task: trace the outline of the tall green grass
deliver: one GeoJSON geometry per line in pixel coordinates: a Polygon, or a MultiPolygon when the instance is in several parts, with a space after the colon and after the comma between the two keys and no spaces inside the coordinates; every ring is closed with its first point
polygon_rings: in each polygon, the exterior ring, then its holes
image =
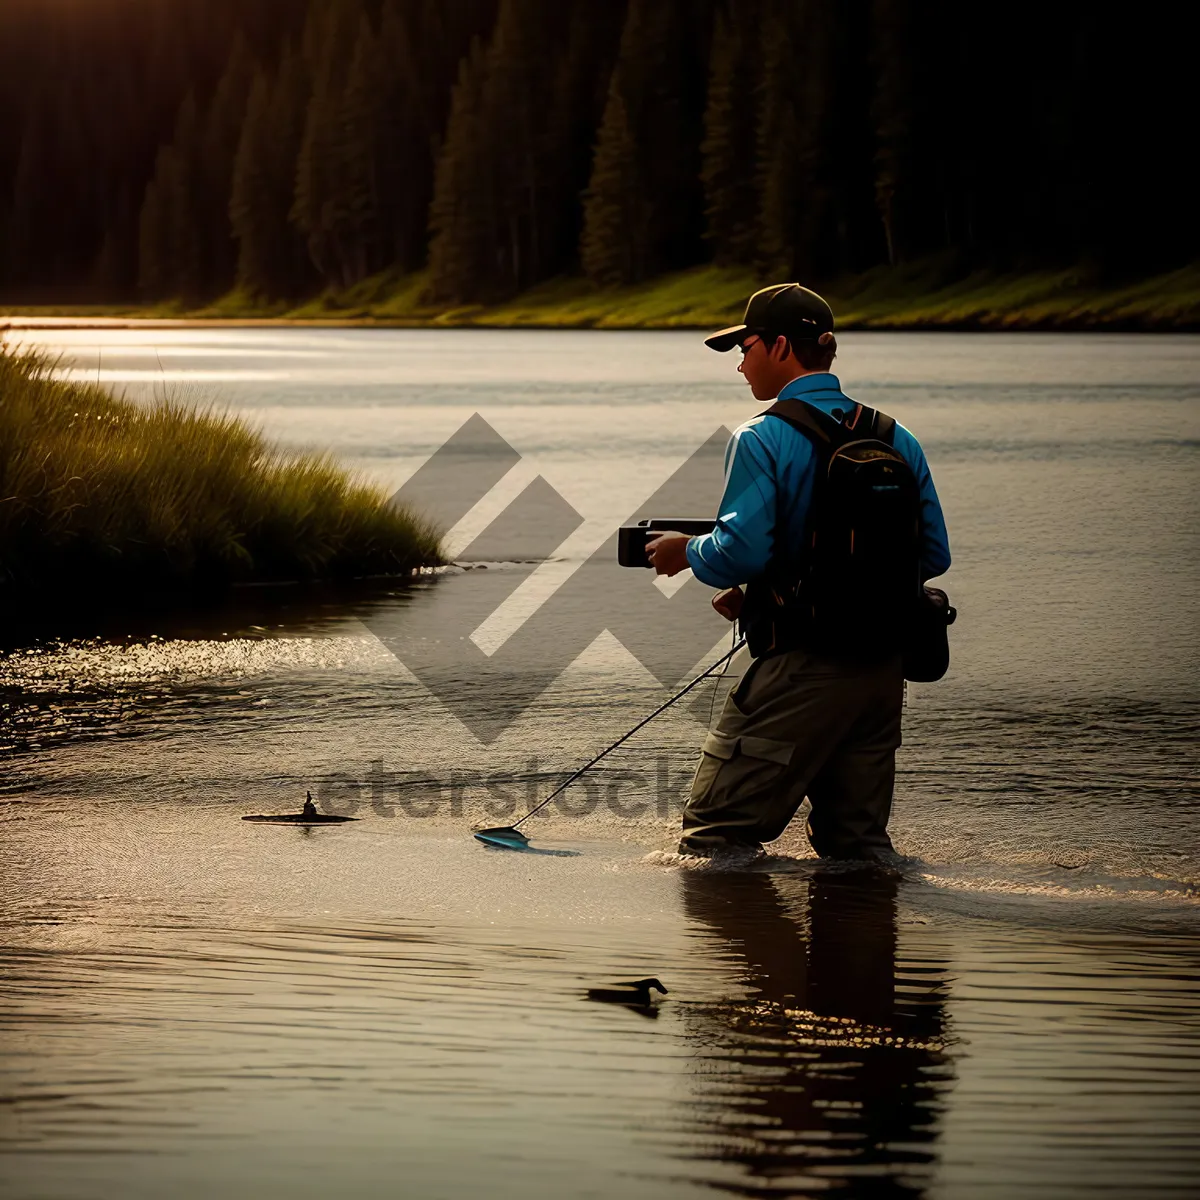
{"type": "Polygon", "coordinates": [[[442,560],[437,535],[415,515],[391,506],[384,491],[358,483],[326,457],[284,454],[235,417],[164,400],[148,407],[115,397],[98,386],[59,379],[48,359],[0,348],[0,607],[16,611],[50,602],[79,607],[105,600],[219,591],[234,583],[406,574],[442,560]]]}

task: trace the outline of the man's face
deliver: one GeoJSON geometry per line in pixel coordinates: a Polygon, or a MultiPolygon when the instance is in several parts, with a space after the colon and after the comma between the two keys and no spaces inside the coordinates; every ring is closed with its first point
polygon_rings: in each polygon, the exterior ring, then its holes
{"type": "Polygon", "coordinates": [[[739,346],[741,360],[737,369],[742,373],[756,400],[763,401],[774,399],[778,391],[778,366],[767,342],[759,334],[749,333],[739,346]]]}

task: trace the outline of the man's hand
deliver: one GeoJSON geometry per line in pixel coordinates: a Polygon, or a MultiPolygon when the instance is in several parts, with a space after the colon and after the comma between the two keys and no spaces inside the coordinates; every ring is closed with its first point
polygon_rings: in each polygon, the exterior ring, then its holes
{"type": "Polygon", "coordinates": [[[690,539],[689,535],[673,532],[665,532],[648,540],[646,544],[647,556],[657,574],[671,576],[678,574],[689,566],[686,555],[686,547],[690,539]]]}
{"type": "Polygon", "coordinates": [[[739,617],[745,595],[738,586],[718,592],[714,595],[711,602],[715,611],[729,621],[735,621],[739,617]]]}

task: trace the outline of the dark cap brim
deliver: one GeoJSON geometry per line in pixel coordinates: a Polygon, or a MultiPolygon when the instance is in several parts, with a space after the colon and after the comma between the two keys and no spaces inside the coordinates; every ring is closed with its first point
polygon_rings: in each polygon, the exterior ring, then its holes
{"type": "Polygon", "coordinates": [[[749,327],[743,323],[735,326],[726,328],[711,335],[705,339],[705,344],[712,349],[719,352],[727,352],[739,344],[749,331],[749,327]]]}

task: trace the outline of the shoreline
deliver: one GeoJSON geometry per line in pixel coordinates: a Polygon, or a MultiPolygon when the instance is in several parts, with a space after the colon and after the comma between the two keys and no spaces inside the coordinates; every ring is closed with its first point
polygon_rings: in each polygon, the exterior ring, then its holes
{"type": "MultiPolygon", "coordinates": [[[[0,305],[0,331],[102,328],[324,328],[706,330],[739,322],[746,297],[761,284],[761,278],[736,268],[696,267],[633,287],[599,290],[577,277],[554,280],[492,305],[433,306],[425,297],[426,276],[376,276],[342,293],[327,293],[299,304],[263,303],[235,292],[209,304],[189,308],[178,302],[153,305],[0,305]]],[[[1082,269],[1003,274],[981,273],[953,279],[935,262],[873,272],[821,286],[838,316],[838,331],[939,332],[1025,332],[1200,333],[1200,263],[1117,285],[1100,286],[1082,269]]]]}
{"type": "MultiPolygon", "coordinates": [[[[105,319],[76,315],[52,320],[45,318],[15,319],[0,313],[0,339],[7,333],[102,330],[125,331],[139,330],[280,329],[447,330],[565,332],[684,332],[701,333],[712,330],[712,324],[623,327],[526,323],[522,325],[422,323],[365,319],[209,318],[191,317],[172,320],[134,317],[105,319]]],[[[836,333],[898,333],[1077,334],[1106,335],[1129,334],[1166,336],[1200,334],[1200,323],[1181,326],[1150,326],[1134,322],[1099,325],[1039,325],[1014,323],[1003,327],[966,324],[879,326],[839,326],[836,333]]]]}

